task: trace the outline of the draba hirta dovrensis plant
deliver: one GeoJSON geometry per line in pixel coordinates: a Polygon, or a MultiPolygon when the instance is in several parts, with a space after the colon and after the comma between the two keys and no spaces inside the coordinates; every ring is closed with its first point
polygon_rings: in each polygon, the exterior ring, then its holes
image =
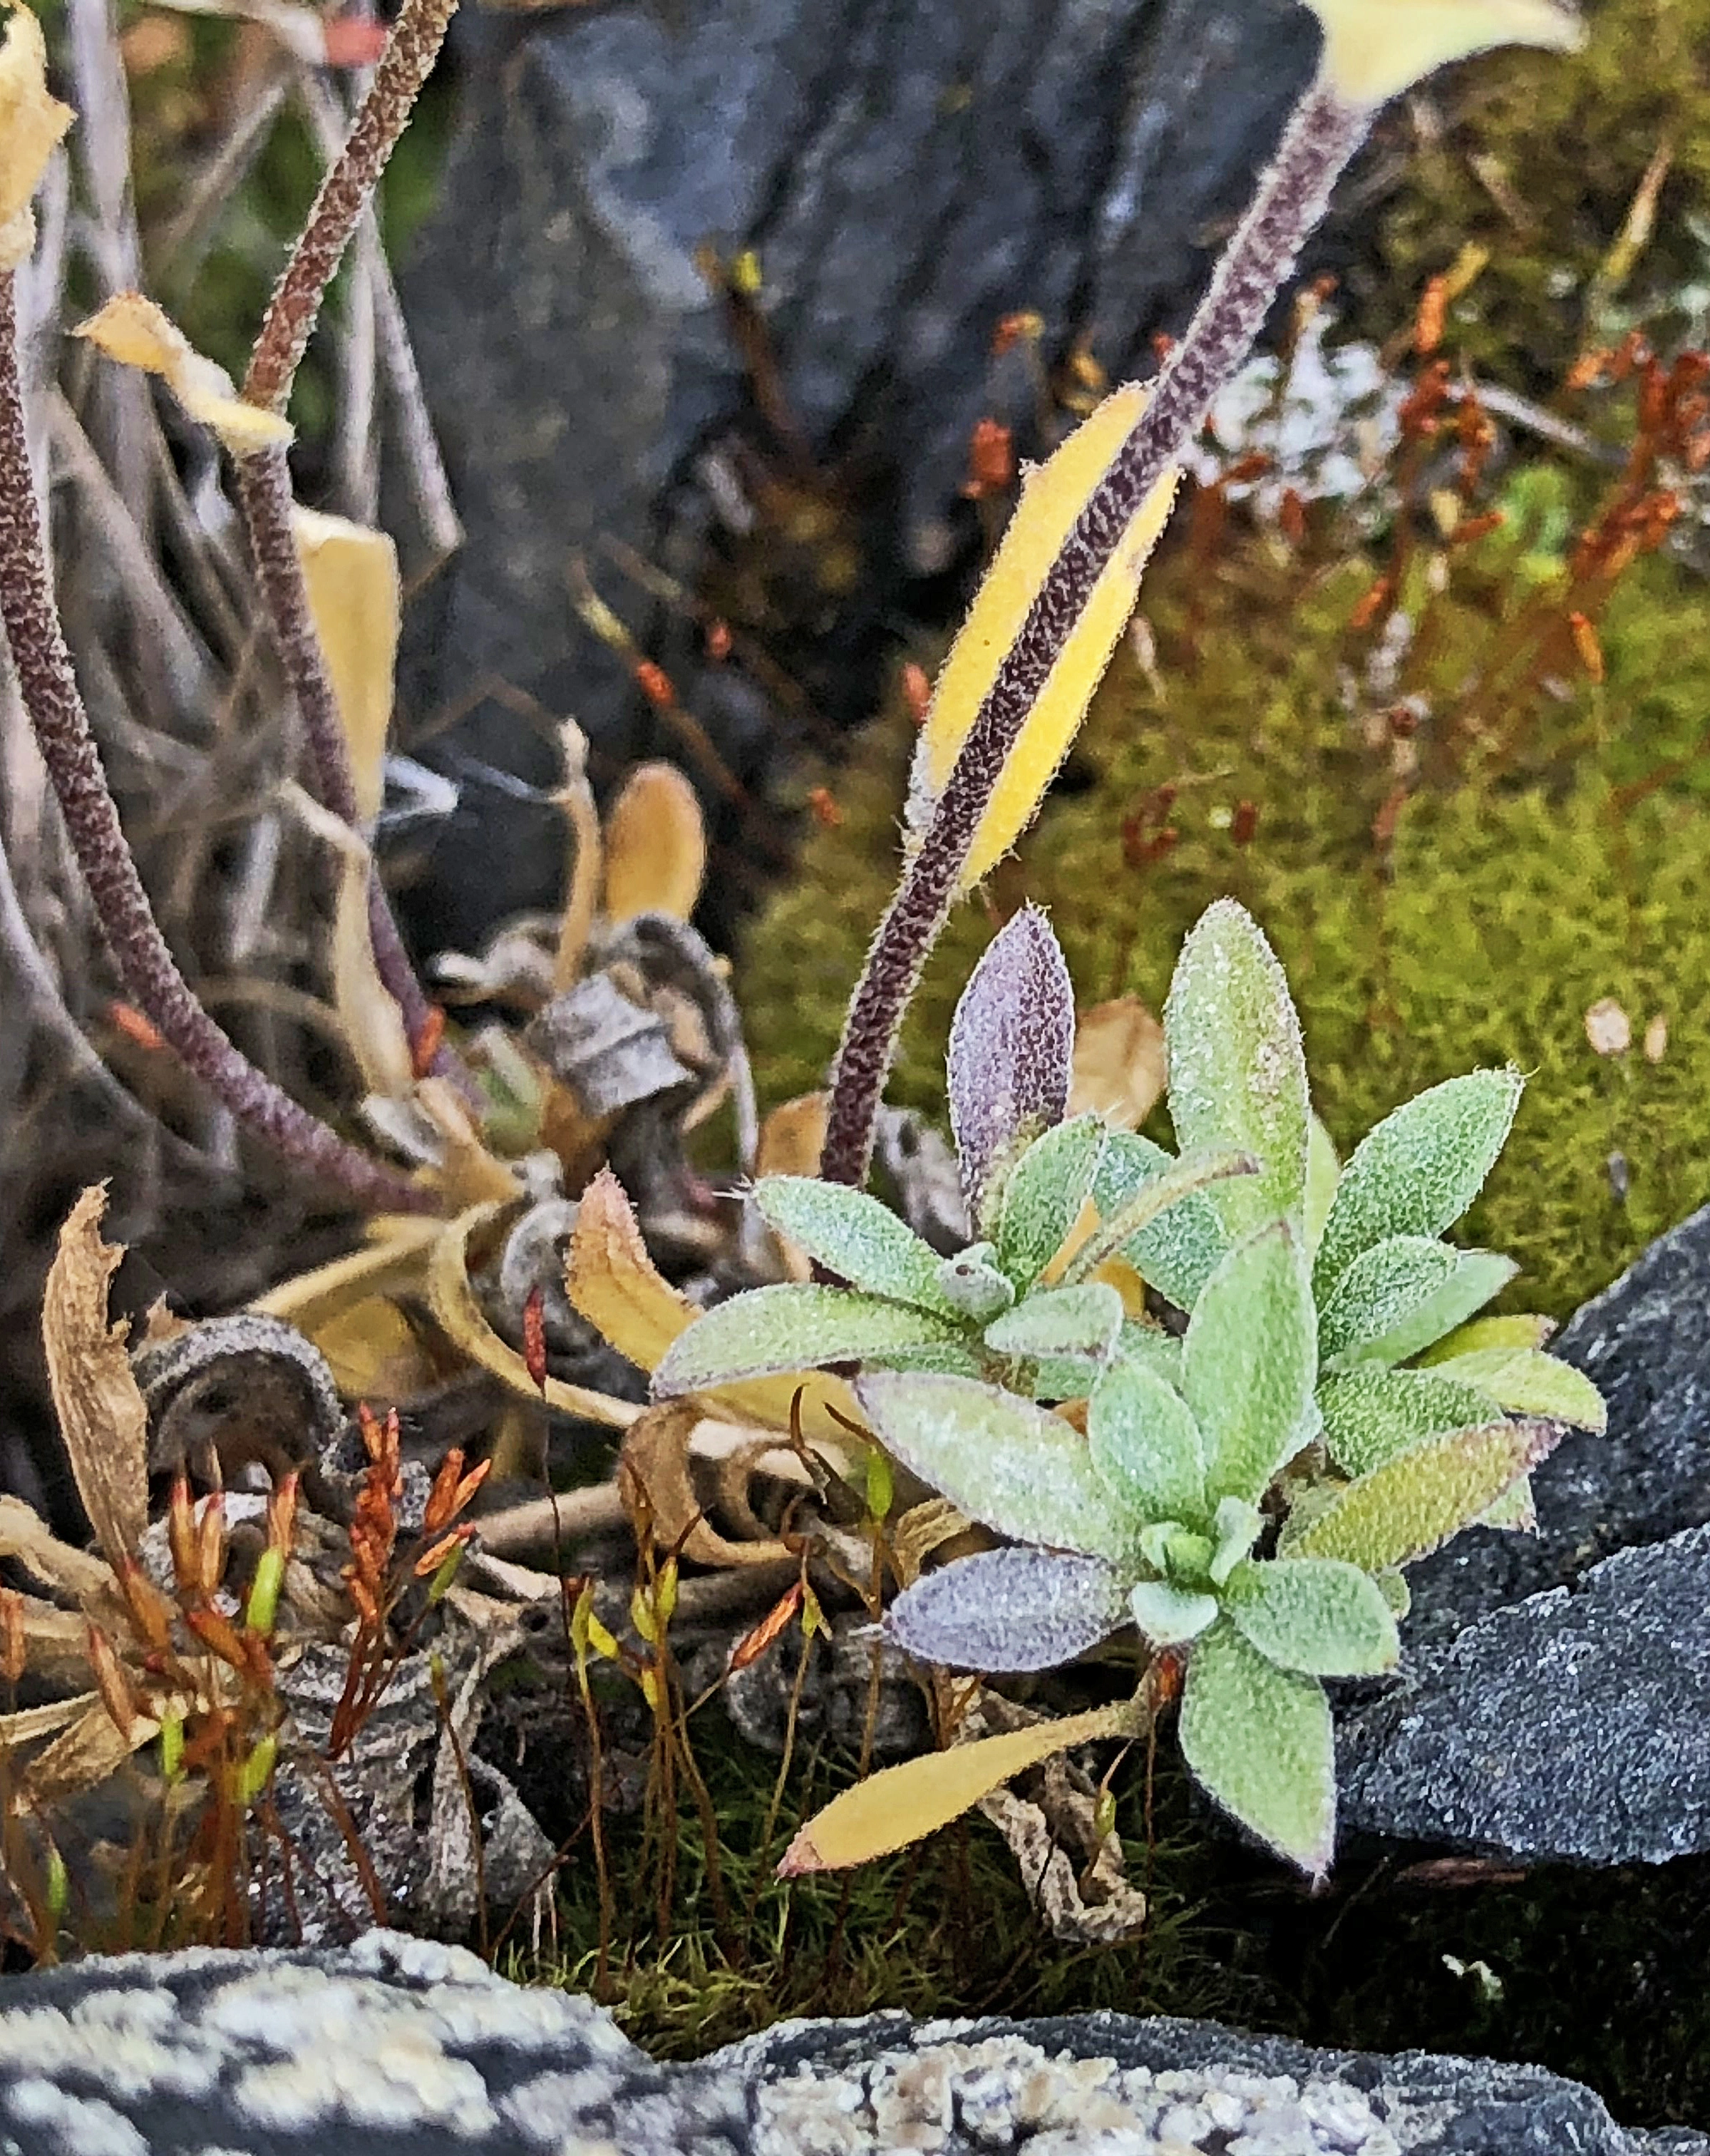
{"type": "MultiPolygon", "coordinates": [[[[1313,1873],[1330,1861],[1334,1814],[1333,1738],[1321,1678],[1379,1675],[1396,1663],[1404,1568],[1476,1519],[1522,1528],[1531,1517],[1525,1476],[1569,1423],[1600,1428],[1603,1406],[1590,1381],[1542,1351],[1540,1320],[1475,1315],[1513,1276],[1510,1260],[1441,1240],[1474,1199],[1507,1136],[1522,1086],[1512,1070],[1451,1078],[1393,1113],[1340,1166],[1311,1111],[1300,1029],[1279,964],[1254,921],[1227,900],[1211,907],[1184,945],[1165,1013],[1170,1107],[1182,1158],[1089,1114],[1066,1119],[1075,1021],[1067,967],[1042,914],[1024,910],[996,937],[965,989],[952,1028],[948,1070],[950,1118],[975,1243],[942,1259],[873,1197],[804,1177],[763,1178],[752,1194],[765,1218],[843,1283],[769,1286],[727,1301],[683,1332],[654,1373],[661,1397],[831,1363],[859,1364],[855,1394],[884,1447],[967,1517],[1012,1543],[929,1572],[891,1605],[885,1629],[916,1659],[992,1674],[1062,1664],[1128,1625],[1152,1660],[1181,1670],[1180,1746],[1195,1779],[1247,1828],[1313,1873]],[[1142,1281],[1185,1318],[1169,1326],[1144,1314],[1142,1281]]],[[[836,1807],[805,1832],[814,1856],[836,1861],[836,1807]]]]}
{"type": "MultiPolygon", "coordinates": [[[[819,1177],[763,1177],[752,1196],[764,1219],[813,1260],[820,1276],[740,1294],[678,1329],[653,1370],[661,1399],[830,1366],[854,1369],[853,1394],[878,1444],[1001,1544],[912,1578],[883,1617],[889,1635],[918,1661],[987,1674],[1047,1669],[1123,1633],[1134,1640],[1139,1678],[1132,1697],[1057,1722],[965,1743],[868,1778],[806,1824],[784,1860],[786,1872],[843,1866],[908,1844],[1039,1760],[1089,1738],[1139,1735],[1179,1693],[1181,1750],[1196,1780],[1248,1830],[1313,1876],[1329,1866],[1334,1841],[1334,1729],[1323,1679],[1378,1675],[1397,1662],[1405,1568],[1474,1521],[1521,1530],[1532,1518],[1528,1475],[1569,1424],[1601,1427],[1603,1404],[1585,1378],[1543,1353],[1540,1320],[1477,1317],[1515,1270],[1506,1258],[1443,1240],[1477,1194],[1506,1138],[1522,1090],[1514,1070],[1480,1070],[1436,1086],[1385,1119],[1341,1167],[1312,1112],[1299,1024],[1279,965],[1257,924],[1231,901],[1213,906],[1185,941],[1165,1013],[1169,1101],[1179,1157],[1093,1114],[1067,1116],[1075,1007],[1063,957],[1042,915],[1025,909],[1001,932],[965,987],[950,1039],[948,1100],[972,1240],[945,1259],[862,1188],[901,1017],[951,904],[1010,849],[1063,756],[1131,610],[1144,560],[1169,515],[1182,456],[1216,392],[1238,367],[1377,107],[1439,63],[1508,42],[1570,45],[1578,22],[1552,0],[1317,0],[1323,57],[1193,319],[1148,389],[1120,388],[1029,480],[934,691],[905,806],[903,870],[857,987],[832,1071],[819,1177]]],[[[597,1322],[600,1302],[571,1264],[571,1299],[597,1322]]]]}

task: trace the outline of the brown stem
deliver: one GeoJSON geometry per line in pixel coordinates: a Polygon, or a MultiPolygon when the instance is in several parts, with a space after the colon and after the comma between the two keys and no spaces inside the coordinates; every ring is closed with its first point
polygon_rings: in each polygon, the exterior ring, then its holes
{"type": "Polygon", "coordinates": [[[49,585],[44,542],[28,454],[18,365],[14,275],[0,273],[0,611],[20,690],[75,854],[125,991],[185,1064],[238,1119],[300,1168],[343,1190],[366,1209],[436,1210],[433,1195],[351,1146],[292,1100],[244,1057],[202,1008],[178,969],[152,913],[109,790],[79,692],[49,585]]]}
{"type": "MultiPolygon", "coordinates": [[[[294,500],[286,452],[283,447],[242,456],[237,461],[239,490],[258,578],[274,644],[308,736],[323,804],[356,830],[363,827],[342,722],[310,605],[293,523],[294,500]]],[[[398,1004],[407,1038],[414,1050],[428,1036],[431,1008],[414,973],[377,872],[370,872],[369,929],[379,979],[398,1004]]],[[[473,1097],[474,1088],[460,1060],[442,1045],[429,1065],[436,1074],[450,1077],[473,1097]]]]}
{"type": "Polygon", "coordinates": [[[836,1064],[820,1173],[827,1179],[859,1186],[868,1173],[877,1113],[904,1014],[951,905],[980,819],[1033,705],[1128,526],[1158,481],[1178,461],[1217,393],[1245,361],[1303,241],[1324,213],[1334,184],[1369,129],[1370,109],[1347,105],[1322,78],[1306,91],[1187,331],[1163,367],[1141,418],[1090,498],[1044,580],[978,714],[877,933],[847,1017],[836,1064]]]}
{"type": "Polygon", "coordinates": [[[303,232],[274,294],[252,354],[242,393],[248,402],[282,412],[328,286],[435,61],[458,0],[406,0],[342,151],[323,178],[303,232]]]}

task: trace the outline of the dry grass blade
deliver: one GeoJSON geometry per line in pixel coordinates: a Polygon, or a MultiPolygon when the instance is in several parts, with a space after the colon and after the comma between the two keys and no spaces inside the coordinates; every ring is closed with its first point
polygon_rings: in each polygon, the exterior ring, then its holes
{"type": "Polygon", "coordinates": [[[114,1588],[113,1573],[104,1560],[61,1542],[28,1505],[16,1496],[0,1496],[0,1558],[14,1558],[38,1580],[85,1604],[111,1594],[114,1588]]]}
{"type": "Polygon", "coordinates": [[[79,1717],[32,1761],[20,1779],[20,1795],[29,1806],[39,1809],[103,1784],[120,1769],[135,1750],[157,1733],[159,1724],[144,1715],[134,1717],[128,1736],[121,1736],[105,1702],[97,1697],[84,1708],[79,1717]]]}
{"type": "Polygon", "coordinates": [[[48,1276],[43,1316],[43,1333],[53,1399],[78,1491],[102,1548],[114,1566],[135,1550],[147,1524],[147,1412],[126,1351],[127,1325],[108,1323],[108,1288],[125,1251],[102,1240],[99,1230],[108,1197],[104,1185],[84,1191],[61,1230],[57,1253],[48,1276]]]}

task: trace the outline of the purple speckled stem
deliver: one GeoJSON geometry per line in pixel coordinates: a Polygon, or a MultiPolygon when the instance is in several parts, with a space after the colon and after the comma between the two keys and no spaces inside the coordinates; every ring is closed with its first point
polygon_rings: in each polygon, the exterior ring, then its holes
{"type": "Polygon", "coordinates": [[[1187,331],[1161,369],[1142,417],[1089,500],[1043,582],[980,709],[878,931],[847,1019],[837,1060],[820,1173],[826,1179],[860,1186],[868,1172],[877,1114],[904,1011],[952,904],[975,834],[994,788],[1052,669],[1130,521],[1160,479],[1178,461],[1218,392],[1245,361],[1304,240],[1324,214],[1334,183],[1370,128],[1371,109],[1348,105],[1321,78],[1305,93],[1187,331]]]}
{"type": "Polygon", "coordinates": [[[157,925],[120,824],[82,705],[48,581],[44,541],[28,454],[18,358],[15,278],[0,273],[0,612],[21,694],[104,934],[127,994],[187,1066],[237,1119],[302,1169],[370,1209],[436,1211],[435,1196],[348,1143],[294,1101],[248,1060],[207,1014],[184,979],[157,925]]]}

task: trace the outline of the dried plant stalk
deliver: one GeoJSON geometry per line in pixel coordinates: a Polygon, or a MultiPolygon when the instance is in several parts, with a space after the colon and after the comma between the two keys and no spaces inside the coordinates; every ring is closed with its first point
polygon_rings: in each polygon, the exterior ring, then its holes
{"type": "Polygon", "coordinates": [[[182,975],[156,922],[125,836],[90,728],[49,588],[43,533],[28,460],[18,366],[15,274],[0,273],[0,611],[26,708],[103,932],[128,993],[193,1073],[236,1118],[307,1172],[343,1189],[364,1208],[421,1211],[434,1207],[433,1194],[350,1145],[288,1096],[245,1058],[204,1009],[182,975]]]}

